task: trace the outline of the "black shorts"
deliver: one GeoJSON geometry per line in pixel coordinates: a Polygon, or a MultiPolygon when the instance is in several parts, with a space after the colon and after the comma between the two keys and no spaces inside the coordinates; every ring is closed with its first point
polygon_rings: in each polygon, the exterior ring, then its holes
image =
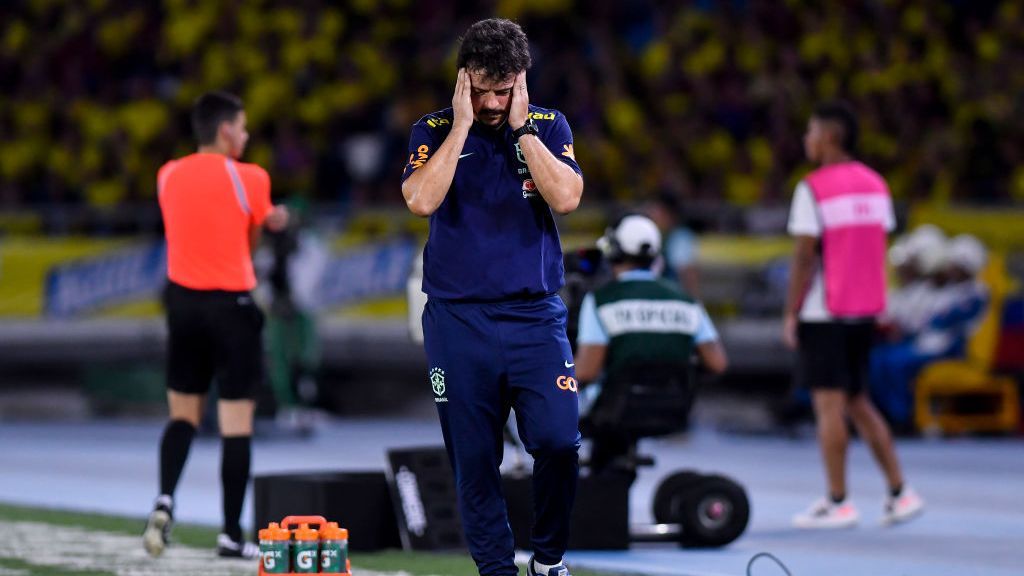
{"type": "Polygon", "coordinates": [[[228,400],[253,398],[263,378],[263,349],[262,340],[263,314],[249,293],[212,290],[193,290],[170,282],[165,293],[168,330],[167,387],[174,391],[191,394],[206,394],[215,377],[220,398],[228,400]]]}
{"type": "Polygon", "coordinates": [[[797,383],[812,389],[832,389],[845,390],[851,397],[867,389],[868,383],[870,350],[872,346],[874,333],[874,321],[869,319],[860,321],[801,322],[798,327],[799,347],[797,369],[797,383]]]}

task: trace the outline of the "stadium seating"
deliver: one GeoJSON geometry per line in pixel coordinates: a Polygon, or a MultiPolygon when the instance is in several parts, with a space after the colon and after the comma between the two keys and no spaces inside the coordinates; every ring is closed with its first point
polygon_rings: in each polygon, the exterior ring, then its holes
{"type": "MultiPolygon", "coordinates": [[[[457,11],[408,2],[294,3],[278,0],[257,3],[107,0],[81,3],[17,2],[4,7],[0,35],[0,204],[10,209],[52,210],[58,205],[106,212],[153,204],[155,173],[161,162],[191,150],[187,114],[192,99],[206,89],[231,89],[245,98],[253,137],[246,159],[264,164],[275,178],[275,192],[358,206],[400,203],[398,180],[410,124],[422,113],[449,105],[454,72],[451,63],[459,31],[476,18],[498,15],[520,20],[530,37],[536,64],[531,72],[531,99],[565,112],[575,132],[577,155],[588,177],[587,200],[630,202],[668,190],[692,203],[771,207],[784,201],[806,168],[799,142],[810,108],[821,99],[842,96],[852,101],[863,119],[862,155],[885,174],[900,200],[945,203],[960,200],[1003,201],[1024,198],[1023,117],[1010,97],[1024,89],[1020,75],[1004,73],[1019,68],[1024,55],[1016,34],[1024,23],[1024,11],[1016,1],[932,3],[922,0],[852,5],[840,2],[610,3],[597,10],[584,1],[464,4],[457,11]],[[374,151],[360,163],[354,150],[374,151]]],[[[44,230],[66,231],[68,223],[46,219],[44,230]]]]}

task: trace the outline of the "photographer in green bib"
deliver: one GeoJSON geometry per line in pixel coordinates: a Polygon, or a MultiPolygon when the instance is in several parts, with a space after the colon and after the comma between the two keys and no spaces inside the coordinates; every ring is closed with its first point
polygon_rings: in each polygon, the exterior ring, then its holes
{"type": "MultiPolygon", "coordinates": [[[[653,221],[645,216],[628,214],[599,240],[598,245],[611,265],[614,277],[613,281],[587,294],[581,304],[575,361],[576,376],[581,385],[581,414],[585,414],[598,401],[604,379],[637,366],[679,365],[681,370],[687,370],[694,352],[707,370],[716,374],[724,372],[727,366],[727,358],[715,328],[703,307],[680,289],[679,284],[660,279],[652,269],[659,260],[661,234],[653,221]]],[[[633,441],[619,434],[603,432],[594,434],[590,460],[592,474],[602,473],[617,459],[628,454],[633,441]]]]}

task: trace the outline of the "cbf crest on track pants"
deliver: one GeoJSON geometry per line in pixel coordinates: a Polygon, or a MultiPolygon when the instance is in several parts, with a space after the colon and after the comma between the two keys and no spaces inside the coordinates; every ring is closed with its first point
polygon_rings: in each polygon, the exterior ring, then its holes
{"type": "Polygon", "coordinates": [[[511,407],[515,409],[519,433],[526,448],[535,460],[533,482],[535,524],[531,540],[537,561],[552,565],[561,559],[568,543],[568,532],[579,468],[578,402],[573,360],[566,332],[567,309],[557,295],[538,298],[484,303],[429,299],[424,312],[423,323],[430,389],[437,407],[445,443],[457,483],[460,508],[467,544],[482,576],[511,576],[519,573],[514,563],[514,544],[501,487],[499,468],[503,452],[502,431],[511,407]]]}

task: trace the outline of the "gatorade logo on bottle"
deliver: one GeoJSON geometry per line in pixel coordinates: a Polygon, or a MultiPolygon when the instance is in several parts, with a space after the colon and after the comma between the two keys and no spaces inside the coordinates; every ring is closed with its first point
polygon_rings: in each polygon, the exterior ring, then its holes
{"type": "Polygon", "coordinates": [[[338,522],[329,522],[321,531],[321,573],[334,574],[345,574],[349,573],[348,564],[348,530],[338,527],[338,522]]]}
{"type": "Polygon", "coordinates": [[[297,567],[303,570],[308,570],[313,568],[316,555],[316,552],[311,550],[305,550],[299,552],[296,557],[297,567]]]}
{"type": "Polygon", "coordinates": [[[268,551],[263,553],[263,566],[266,571],[272,571],[276,569],[278,560],[283,560],[282,556],[280,551],[268,551]]]}
{"type": "Polygon", "coordinates": [[[337,562],[339,555],[338,551],[334,550],[323,550],[321,553],[321,568],[330,568],[337,562]]]}
{"type": "Polygon", "coordinates": [[[347,558],[348,532],[345,528],[340,528],[336,522],[330,522],[320,529],[320,543],[321,573],[346,574],[350,572],[347,558]]]}
{"type": "Polygon", "coordinates": [[[293,531],[294,540],[293,545],[293,560],[294,568],[293,572],[298,573],[317,573],[319,570],[318,553],[319,547],[319,536],[316,530],[309,528],[308,524],[302,523],[299,528],[293,531]]]}

